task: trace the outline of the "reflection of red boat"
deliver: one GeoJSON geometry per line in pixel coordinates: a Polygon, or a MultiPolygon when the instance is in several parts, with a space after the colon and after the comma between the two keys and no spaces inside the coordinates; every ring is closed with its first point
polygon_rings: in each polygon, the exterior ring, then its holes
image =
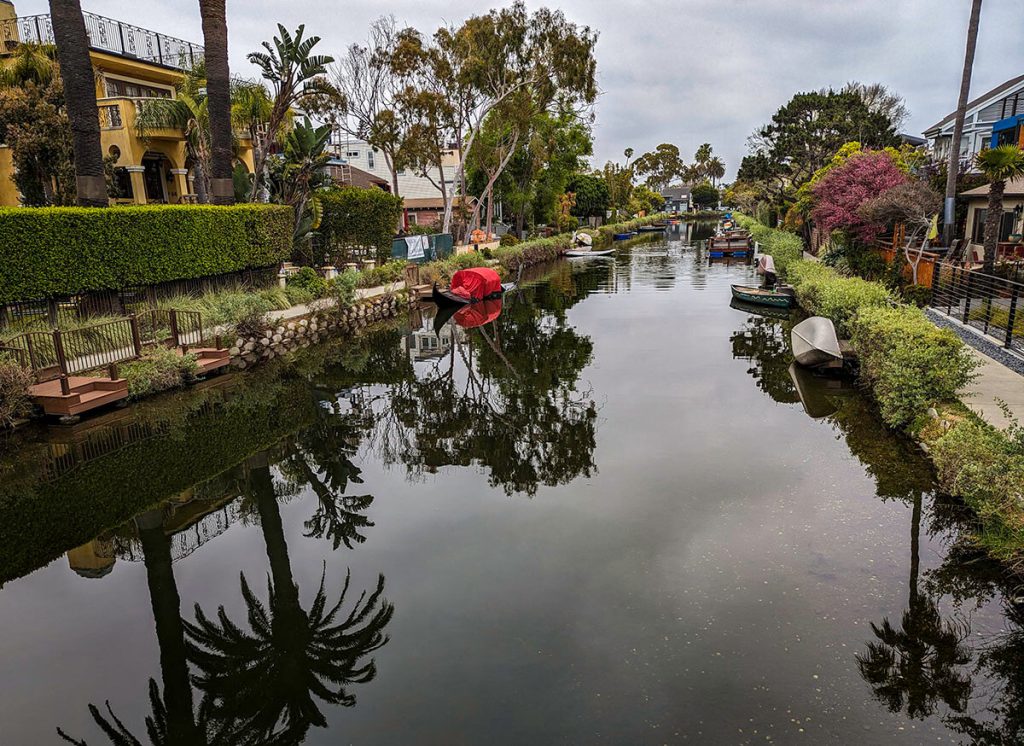
{"type": "Polygon", "coordinates": [[[500,298],[485,300],[481,302],[467,305],[457,311],[454,315],[455,324],[467,329],[478,327],[494,321],[500,314],[502,310],[502,299],[500,298]]]}
{"type": "Polygon", "coordinates": [[[435,284],[433,289],[432,298],[433,302],[440,307],[449,306],[460,306],[474,303],[489,299],[500,298],[502,294],[514,288],[514,283],[501,284],[499,274],[493,269],[482,267],[477,267],[457,271],[453,276],[449,290],[439,290],[435,284]]]}

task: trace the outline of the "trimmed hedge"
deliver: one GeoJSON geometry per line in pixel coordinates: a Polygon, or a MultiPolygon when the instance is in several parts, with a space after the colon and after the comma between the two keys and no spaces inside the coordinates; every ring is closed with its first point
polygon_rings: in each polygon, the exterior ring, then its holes
{"type": "Polygon", "coordinates": [[[737,222],[743,228],[750,231],[753,240],[759,243],[761,253],[772,255],[775,262],[777,272],[784,275],[791,265],[801,260],[803,255],[803,245],[801,239],[794,234],[783,230],[773,229],[745,215],[737,215],[737,222]]]}
{"type": "Polygon", "coordinates": [[[103,208],[58,207],[46,208],[0,208],[0,303],[4,303],[123,288],[227,273],[253,268],[270,266],[288,258],[292,247],[293,219],[290,206],[247,204],[232,206],[153,205],[103,208]]]}
{"type": "Polygon", "coordinates": [[[866,281],[860,278],[843,276],[833,269],[816,262],[798,261],[788,265],[787,278],[794,288],[800,305],[811,314],[830,318],[835,324],[840,336],[850,336],[850,320],[861,309],[893,304],[896,300],[889,289],[879,283],[866,281]]]}
{"type": "Polygon", "coordinates": [[[384,262],[390,258],[392,243],[403,207],[403,199],[380,189],[365,189],[353,187],[327,189],[317,192],[323,211],[318,231],[326,252],[331,255],[345,255],[350,248],[361,246],[375,247],[379,261],[384,262]]]}

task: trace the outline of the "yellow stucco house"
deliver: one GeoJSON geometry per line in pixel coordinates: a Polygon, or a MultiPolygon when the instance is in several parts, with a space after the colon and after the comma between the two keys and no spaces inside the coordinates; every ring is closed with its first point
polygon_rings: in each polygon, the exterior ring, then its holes
{"type": "MultiPolygon", "coordinates": [[[[135,113],[151,98],[174,98],[176,85],[183,77],[183,72],[203,57],[203,46],[90,13],[84,13],[95,75],[104,156],[116,155],[115,170],[120,197],[111,202],[140,204],[155,203],[179,204],[195,201],[194,180],[187,163],[183,131],[175,129],[158,130],[147,134],[145,139],[139,137],[135,128],[135,113]]],[[[54,43],[49,15],[18,16],[11,0],[0,0],[0,57],[10,53],[22,42],[54,43]]],[[[0,144],[0,206],[17,206],[21,201],[11,177],[12,165],[9,149],[0,144]]],[[[251,173],[253,169],[252,144],[245,135],[239,135],[238,156],[251,173]]]]}

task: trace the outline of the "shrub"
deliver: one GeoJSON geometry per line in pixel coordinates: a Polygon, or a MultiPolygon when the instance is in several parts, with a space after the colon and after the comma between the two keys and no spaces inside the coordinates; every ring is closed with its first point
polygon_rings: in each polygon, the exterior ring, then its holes
{"type": "Polygon", "coordinates": [[[938,328],[918,309],[904,306],[900,307],[869,306],[860,309],[850,320],[853,345],[859,356],[862,377],[869,385],[879,404],[883,419],[891,426],[908,427],[925,414],[929,406],[955,399],[957,392],[972,380],[976,362],[968,353],[962,341],[951,330],[938,328]]]}
{"type": "Polygon", "coordinates": [[[403,205],[403,200],[379,189],[366,189],[348,187],[327,189],[317,193],[324,211],[318,231],[323,240],[326,251],[334,257],[347,255],[348,250],[357,246],[371,246],[376,249],[378,260],[385,261],[390,257],[392,242],[403,205]]]}
{"type": "Polygon", "coordinates": [[[797,235],[783,230],[773,229],[746,216],[740,215],[737,220],[740,226],[750,231],[752,239],[758,243],[761,253],[771,255],[775,262],[777,272],[786,275],[790,265],[800,260],[803,255],[803,243],[797,235]]]}
{"type": "MultiPolygon", "coordinates": [[[[307,304],[317,299],[321,295],[316,295],[312,292],[302,287],[290,284],[285,286],[284,291],[290,305],[307,304]]],[[[323,292],[326,293],[327,289],[326,280],[324,284],[323,292]]]]}
{"type": "Polygon", "coordinates": [[[273,265],[288,257],[292,243],[292,209],[284,205],[248,205],[220,206],[155,205],[103,208],[56,207],[50,208],[0,208],[0,303],[130,287],[219,274],[273,265]]]}
{"type": "Polygon", "coordinates": [[[182,386],[193,379],[198,369],[196,356],[192,354],[180,355],[174,350],[159,346],[145,351],[139,359],[125,364],[121,368],[121,375],[127,380],[130,397],[136,398],[182,386]]]}
{"type": "Polygon", "coordinates": [[[313,298],[318,298],[323,296],[327,290],[327,284],[325,279],[319,275],[316,270],[311,267],[302,267],[295,274],[288,278],[287,283],[287,287],[294,287],[307,292],[313,298]]]}
{"type": "Polygon", "coordinates": [[[852,316],[861,309],[888,304],[894,300],[892,294],[885,286],[858,278],[844,277],[833,269],[814,262],[798,262],[789,266],[788,278],[793,285],[800,305],[812,314],[827,317],[835,323],[838,333],[843,337],[850,333],[849,325],[852,316]]]}
{"type": "Polygon", "coordinates": [[[30,387],[34,382],[32,374],[11,357],[0,353],[0,428],[8,427],[30,411],[31,402],[29,394],[30,387]]]}
{"type": "Polygon", "coordinates": [[[520,241],[514,233],[508,232],[501,236],[499,243],[501,247],[513,246],[519,243],[520,241]]]}
{"type": "Polygon", "coordinates": [[[329,296],[335,300],[335,310],[342,310],[350,307],[356,302],[356,291],[359,281],[360,273],[351,269],[341,273],[329,283],[329,296]]]}
{"type": "Polygon", "coordinates": [[[359,279],[358,286],[364,288],[385,285],[403,280],[404,276],[404,269],[407,262],[400,260],[392,260],[384,263],[371,270],[364,270],[359,273],[359,279]]]}

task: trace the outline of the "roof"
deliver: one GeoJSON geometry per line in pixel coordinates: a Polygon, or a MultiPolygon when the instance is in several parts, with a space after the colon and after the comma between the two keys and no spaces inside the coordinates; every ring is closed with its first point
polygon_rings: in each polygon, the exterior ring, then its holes
{"type": "Polygon", "coordinates": [[[348,169],[350,174],[348,180],[343,180],[339,172],[347,163],[341,159],[333,158],[328,161],[329,172],[335,181],[344,185],[367,189],[372,188],[378,188],[391,192],[390,184],[385,180],[373,174],[349,165],[348,169]]]}
{"type": "Polygon", "coordinates": [[[668,186],[661,191],[661,196],[667,199],[678,199],[689,196],[692,191],[692,187],[688,185],[677,185],[673,186],[668,186]]]}
{"type": "MultiPolygon", "coordinates": [[[[967,110],[973,109],[985,101],[1002,93],[1020,84],[1024,83],[1024,75],[1020,75],[1007,81],[987,92],[969,102],[967,106],[967,110]]],[[[956,116],[955,110],[940,121],[923,131],[926,133],[933,130],[940,129],[946,124],[954,120],[956,116]]]]}
{"type": "MultiPolygon", "coordinates": [[[[1024,197],[1024,177],[1012,180],[1008,180],[1005,186],[1004,197],[1024,197]]],[[[990,184],[986,184],[964,192],[960,196],[971,198],[987,198],[989,194],[990,184]]]]}
{"type": "Polygon", "coordinates": [[[901,133],[897,135],[901,141],[912,146],[917,147],[923,146],[927,144],[927,140],[925,138],[919,137],[905,133],[901,133]]]}

